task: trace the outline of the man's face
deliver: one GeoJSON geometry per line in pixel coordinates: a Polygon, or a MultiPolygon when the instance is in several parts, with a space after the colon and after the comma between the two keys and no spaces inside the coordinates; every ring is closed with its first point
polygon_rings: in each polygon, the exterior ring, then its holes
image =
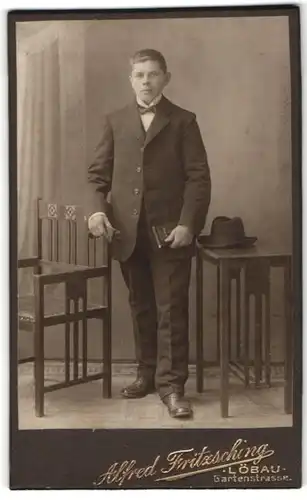
{"type": "Polygon", "coordinates": [[[130,78],[131,84],[136,95],[139,99],[148,104],[158,95],[161,93],[169,81],[170,77],[170,73],[164,73],[157,61],[146,60],[148,61],[138,62],[132,65],[133,66],[130,78]]]}

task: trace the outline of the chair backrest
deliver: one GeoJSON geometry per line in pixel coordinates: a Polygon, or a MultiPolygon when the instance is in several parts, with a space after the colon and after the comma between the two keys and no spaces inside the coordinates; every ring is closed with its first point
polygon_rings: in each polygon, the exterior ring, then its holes
{"type": "Polygon", "coordinates": [[[37,256],[41,259],[72,264],[88,265],[94,267],[107,263],[109,259],[108,245],[105,238],[93,238],[88,230],[88,221],[83,207],[78,205],[66,205],[55,202],[47,201],[39,198],[36,200],[37,246],[37,256]]]}

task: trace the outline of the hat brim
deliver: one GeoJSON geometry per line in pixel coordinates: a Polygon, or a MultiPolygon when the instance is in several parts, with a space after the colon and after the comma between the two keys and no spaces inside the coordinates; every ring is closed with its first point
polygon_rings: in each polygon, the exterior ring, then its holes
{"type": "Polygon", "coordinates": [[[214,241],[210,235],[199,235],[197,239],[198,242],[203,246],[209,248],[214,248],[218,249],[227,248],[247,248],[253,246],[256,241],[257,241],[257,237],[246,237],[242,240],[238,242],[234,243],[220,243],[214,242],[214,241]]]}

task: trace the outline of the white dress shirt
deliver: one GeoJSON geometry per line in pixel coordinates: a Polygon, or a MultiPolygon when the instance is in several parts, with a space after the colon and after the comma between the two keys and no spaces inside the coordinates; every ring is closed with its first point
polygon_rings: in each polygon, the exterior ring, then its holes
{"type": "MultiPolygon", "coordinates": [[[[154,118],[155,114],[154,112],[148,112],[144,114],[140,114],[141,119],[145,130],[147,132],[154,118]]],[[[160,94],[155,98],[148,104],[147,104],[142,101],[137,97],[136,99],[138,104],[144,108],[154,106],[161,100],[162,96],[162,94],[160,94]]]]}

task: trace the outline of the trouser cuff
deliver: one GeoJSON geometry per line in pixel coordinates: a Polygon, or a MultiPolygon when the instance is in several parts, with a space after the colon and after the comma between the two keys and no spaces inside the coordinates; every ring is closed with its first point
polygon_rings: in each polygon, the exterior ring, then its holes
{"type": "Polygon", "coordinates": [[[165,386],[167,387],[162,387],[158,388],[159,395],[161,399],[163,399],[167,396],[172,393],[176,393],[180,396],[183,397],[184,395],[184,387],[176,386],[165,386]]]}

